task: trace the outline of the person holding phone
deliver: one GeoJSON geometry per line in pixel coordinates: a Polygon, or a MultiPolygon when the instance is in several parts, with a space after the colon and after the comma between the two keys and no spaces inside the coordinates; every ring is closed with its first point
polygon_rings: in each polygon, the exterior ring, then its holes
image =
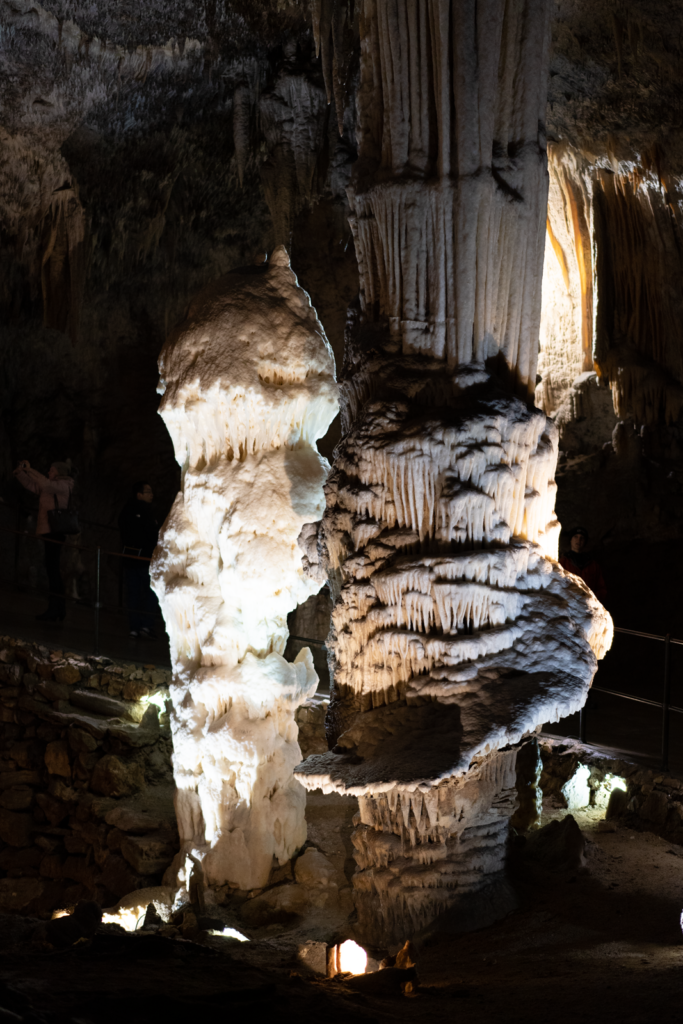
{"type": "Polygon", "coordinates": [[[65,541],[65,534],[52,532],[49,520],[49,512],[56,508],[67,509],[69,505],[74,482],[70,474],[70,465],[65,462],[53,462],[46,477],[32,467],[27,460],[22,460],[14,471],[14,476],[24,488],[38,495],[38,511],[36,535],[44,541],[44,562],[47,574],[49,587],[49,597],[47,610],[36,616],[37,621],[54,622],[62,622],[65,617],[64,583],[61,573],[61,558],[62,548],[65,541]]]}

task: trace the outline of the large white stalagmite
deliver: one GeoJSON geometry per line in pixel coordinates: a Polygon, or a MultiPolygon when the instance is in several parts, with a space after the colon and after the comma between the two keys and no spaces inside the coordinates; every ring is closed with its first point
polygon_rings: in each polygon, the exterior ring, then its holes
{"type": "Polygon", "coordinates": [[[342,384],[343,439],[329,483],[319,545],[336,598],[329,647],[334,678],[328,721],[331,752],[308,758],[295,774],[309,787],[358,795],[361,820],[354,836],[359,934],[379,946],[403,941],[447,910],[471,926],[507,910],[503,874],[508,821],[514,810],[517,746],[538,727],[581,708],[598,662],[611,642],[612,620],[583,583],[563,571],[556,561],[559,527],[554,514],[557,430],[530,402],[536,378],[547,185],[544,121],[548,64],[549,0],[361,0],[360,150],[349,201],[361,279],[360,305],[350,322],[342,384]]]}
{"type": "Polygon", "coordinates": [[[325,434],[338,409],[333,354],[307,294],[299,286],[284,248],[278,248],[266,265],[230,272],[196,297],[186,320],[169,339],[159,357],[161,408],[182,472],[182,487],[163,529],[151,572],[167,626],[173,659],[172,716],[177,816],[182,848],[176,862],[178,882],[186,883],[194,862],[201,863],[206,881],[248,889],[266,885],[274,859],[283,864],[305,842],[305,792],[291,773],[301,756],[293,712],[318,686],[310,651],[304,648],[293,664],[284,660],[288,613],[321,587],[303,573],[298,537],[304,525],[320,518],[324,507],[323,485],[330,467],[316,449],[316,440],[325,434]]]}

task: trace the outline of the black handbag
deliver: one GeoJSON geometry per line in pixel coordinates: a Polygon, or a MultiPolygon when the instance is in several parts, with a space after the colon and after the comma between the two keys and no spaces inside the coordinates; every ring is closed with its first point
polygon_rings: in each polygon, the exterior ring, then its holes
{"type": "Polygon", "coordinates": [[[58,508],[57,494],[54,495],[54,500],[55,508],[48,510],[48,520],[51,533],[68,535],[74,535],[80,533],[80,528],[77,511],[71,507],[71,493],[70,493],[66,510],[58,508]]]}

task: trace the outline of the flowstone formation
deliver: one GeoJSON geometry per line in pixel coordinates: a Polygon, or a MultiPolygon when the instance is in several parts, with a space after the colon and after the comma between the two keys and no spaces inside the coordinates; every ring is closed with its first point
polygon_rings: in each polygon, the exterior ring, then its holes
{"type": "Polygon", "coordinates": [[[450,909],[457,927],[484,923],[509,908],[502,887],[508,821],[514,810],[517,746],[542,723],[557,720],[582,707],[598,663],[611,642],[611,619],[588,589],[556,563],[559,526],[554,515],[557,430],[530,402],[536,374],[547,184],[544,115],[548,62],[550,5],[544,0],[445,0],[441,3],[365,0],[361,4],[360,152],[349,200],[361,279],[360,305],[350,320],[342,388],[343,440],[329,481],[319,546],[337,597],[328,645],[334,681],[328,719],[329,753],[308,758],[295,773],[307,787],[358,795],[360,820],[355,836],[358,934],[378,946],[403,941],[450,909]]]}
{"type": "Polygon", "coordinates": [[[176,808],[182,849],[175,864],[179,884],[187,884],[194,864],[200,864],[206,882],[250,889],[266,885],[274,860],[283,864],[306,841],[305,792],[291,774],[301,756],[293,712],[315,691],[318,682],[308,647],[290,664],[284,658],[288,613],[322,586],[304,574],[297,539],[304,525],[320,518],[324,507],[323,485],[330,467],[314,447],[338,411],[333,355],[307,294],[299,286],[282,246],[265,265],[230,272],[200,294],[191,305],[187,319],[168,340],[159,358],[161,408],[182,472],[182,486],[164,528],[151,570],[171,641],[173,680],[171,688],[176,808]]]}

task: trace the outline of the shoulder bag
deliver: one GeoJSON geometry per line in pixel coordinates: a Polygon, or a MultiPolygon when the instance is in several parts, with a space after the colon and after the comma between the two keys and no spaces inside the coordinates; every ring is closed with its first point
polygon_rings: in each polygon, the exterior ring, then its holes
{"type": "Polygon", "coordinates": [[[70,535],[74,535],[80,533],[80,526],[78,520],[78,513],[71,505],[71,493],[69,493],[67,508],[63,509],[59,508],[56,493],[54,496],[54,509],[50,509],[47,514],[51,533],[70,535]]]}

